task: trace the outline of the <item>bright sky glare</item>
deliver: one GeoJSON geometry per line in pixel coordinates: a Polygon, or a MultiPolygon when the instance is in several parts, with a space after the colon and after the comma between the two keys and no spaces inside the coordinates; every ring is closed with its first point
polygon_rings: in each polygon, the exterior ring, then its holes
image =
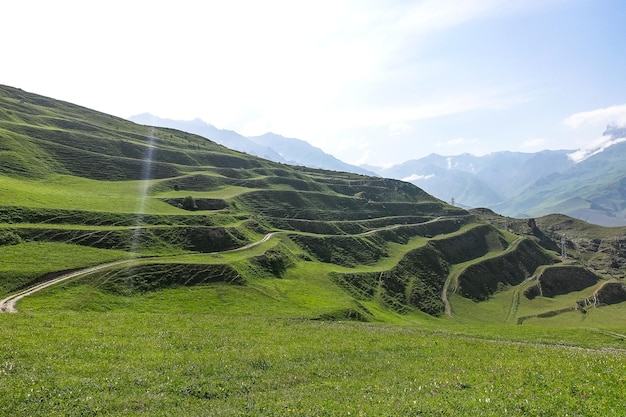
{"type": "Polygon", "coordinates": [[[626,124],[626,2],[620,0],[327,0],[305,1],[283,0],[176,1],[148,0],[68,1],[24,0],[3,3],[0,35],[3,40],[0,83],[74,103],[122,117],[148,112],[164,118],[191,119],[198,117],[222,129],[230,129],[252,137],[269,131],[304,140],[349,163],[395,164],[434,153],[454,155],[466,152],[480,154],[503,150],[534,152],[543,149],[578,149],[598,140],[608,123],[626,124]]]}

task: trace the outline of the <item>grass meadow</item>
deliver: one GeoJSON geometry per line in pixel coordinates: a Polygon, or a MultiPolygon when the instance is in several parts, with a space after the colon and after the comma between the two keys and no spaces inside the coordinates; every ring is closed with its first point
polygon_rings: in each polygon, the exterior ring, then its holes
{"type": "MultiPolygon", "coordinates": [[[[110,292],[88,276],[70,280],[27,297],[18,303],[19,314],[0,314],[0,414],[15,416],[53,415],[82,416],[436,416],[480,415],[493,416],[623,416],[626,412],[622,389],[626,380],[626,320],[622,304],[581,312],[564,313],[550,318],[529,319],[519,326],[509,319],[530,308],[517,287],[503,291],[481,304],[450,293],[454,318],[434,317],[418,311],[402,315],[384,308],[374,300],[359,302],[336,286],[328,276],[334,271],[350,272],[351,268],[316,262],[297,262],[279,278],[254,271],[248,259],[289,241],[281,235],[245,251],[138,259],[137,263],[231,264],[248,276],[245,286],[216,283],[194,286],[174,286],[132,295],[110,292]],[[371,312],[370,322],[341,321],[342,314],[353,309],[371,312]]],[[[54,243],[24,243],[2,248],[3,268],[8,272],[33,276],[71,266],[82,267],[128,257],[130,253],[54,243]],[[20,262],[25,259],[40,259],[42,263],[20,262]]],[[[375,270],[397,260],[404,245],[390,244],[389,257],[366,269],[375,270]]],[[[571,303],[572,294],[537,301],[561,306],[571,303]]],[[[407,245],[415,249],[425,244],[424,238],[413,239],[407,245]]]]}
{"type": "Polygon", "coordinates": [[[549,415],[624,415],[623,388],[626,363],[624,353],[603,349],[585,349],[524,342],[495,341],[410,327],[220,315],[138,313],[118,312],[105,313],[64,313],[5,315],[0,319],[4,327],[0,363],[0,410],[6,415],[242,415],[297,415],[301,416],[372,415],[549,415]]]}
{"type": "MultiPolygon", "coordinates": [[[[15,416],[49,415],[252,416],[456,416],[460,415],[513,416],[623,416],[626,412],[623,389],[626,378],[626,347],[621,329],[601,330],[540,325],[507,326],[464,323],[419,314],[399,315],[383,324],[304,319],[311,312],[297,300],[277,299],[278,293],[288,293],[288,285],[274,289],[275,293],[259,297],[260,288],[220,284],[174,288],[132,297],[108,294],[77,282],[48,289],[19,302],[20,314],[0,314],[0,413],[15,416]],[[99,311],[89,310],[98,304],[99,311]]],[[[319,311],[325,300],[320,296],[311,310],[319,311]]],[[[601,314],[621,314],[604,310],[601,314]]]]}
{"type": "MultiPolygon", "coordinates": [[[[337,287],[329,277],[332,271],[349,272],[351,268],[317,262],[297,262],[279,278],[258,272],[248,260],[280,245],[294,245],[281,234],[245,251],[138,259],[137,263],[230,264],[246,275],[246,285],[216,283],[193,286],[173,286],[141,293],[125,294],[108,291],[90,276],[67,281],[27,297],[18,303],[19,314],[0,314],[0,414],[15,416],[63,415],[70,416],[442,416],[474,415],[497,416],[623,416],[626,412],[622,389],[626,380],[626,320],[622,304],[547,318],[526,320],[523,325],[514,325],[516,314],[532,309],[517,288],[506,289],[481,304],[450,293],[454,318],[432,316],[416,311],[404,315],[386,309],[374,300],[358,301],[337,287]],[[341,321],[350,310],[368,311],[370,322],[341,321]]],[[[128,252],[44,242],[3,246],[2,263],[5,273],[34,276],[68,267],[82,267],[128,257],[128,252]],[[40,259],[38,264],[23,259],[40,259]]],[[[364,269],[373,271],[398,261],[405,247],[421,248],[427,240],[417,237],[404,245],[390,244],[388,257],[364,269]]],[[[572,302],[572,294],[534,301],[562,306],[572,302]]]]}

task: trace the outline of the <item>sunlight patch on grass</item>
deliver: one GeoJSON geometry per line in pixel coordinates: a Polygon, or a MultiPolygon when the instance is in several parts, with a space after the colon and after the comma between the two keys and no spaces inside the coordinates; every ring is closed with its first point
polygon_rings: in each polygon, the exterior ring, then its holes
{"type": "MultiPolygon", "coordinates": [[[[6,177],[2,177],[2,185],[0,189],[0,199],[5,206],[18,206],[40,208],[51,208],[122,213],[135,213],[140,203],[141,181],[99,181],[69,176],[57,175],[43,180],[25,180],[6,177]]],[[[147,198],[144,212],[154,214],[184,214],[185,212],[157,199],[147,198]]]]}

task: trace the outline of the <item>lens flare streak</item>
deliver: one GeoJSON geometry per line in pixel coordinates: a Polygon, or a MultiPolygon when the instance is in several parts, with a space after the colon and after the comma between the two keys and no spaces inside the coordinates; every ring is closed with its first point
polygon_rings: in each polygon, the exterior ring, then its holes
{"type": "Polygon", "coordinates": [[[148,196],[148,190],[151,182],[152,174],[152,162],[154,154],[155,131],[152,127],[148,136],[145,154],[142,160],[140,181],[139,186],[139,204],[136,212],[137,214],[135,227],[133,233],[131,248],[131,252],[136,253],[139,248],[139,244],[143,223],[143,219],[145,212],[146,204],[148,196]]]}

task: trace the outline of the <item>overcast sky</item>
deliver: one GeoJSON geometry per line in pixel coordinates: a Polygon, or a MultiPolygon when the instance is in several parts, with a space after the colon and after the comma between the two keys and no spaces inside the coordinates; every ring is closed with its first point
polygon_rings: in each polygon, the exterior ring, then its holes
{"type": "Polygon", "coordinates": [[[607,123],[626,124],[626,0],[435,0],[395,1],[339,0],[117,1],[19,0],[2,4],[0,83],[71,102],[125,118],[145,112],[172,119],[200,118],[220,128],[231,129],[248,136],[271,132],[302,139],[347,162],[387,165],[436,153],[450,155],[508,150],[533,152],[543,149],[576,149],[598,142],[607,123]]]}

